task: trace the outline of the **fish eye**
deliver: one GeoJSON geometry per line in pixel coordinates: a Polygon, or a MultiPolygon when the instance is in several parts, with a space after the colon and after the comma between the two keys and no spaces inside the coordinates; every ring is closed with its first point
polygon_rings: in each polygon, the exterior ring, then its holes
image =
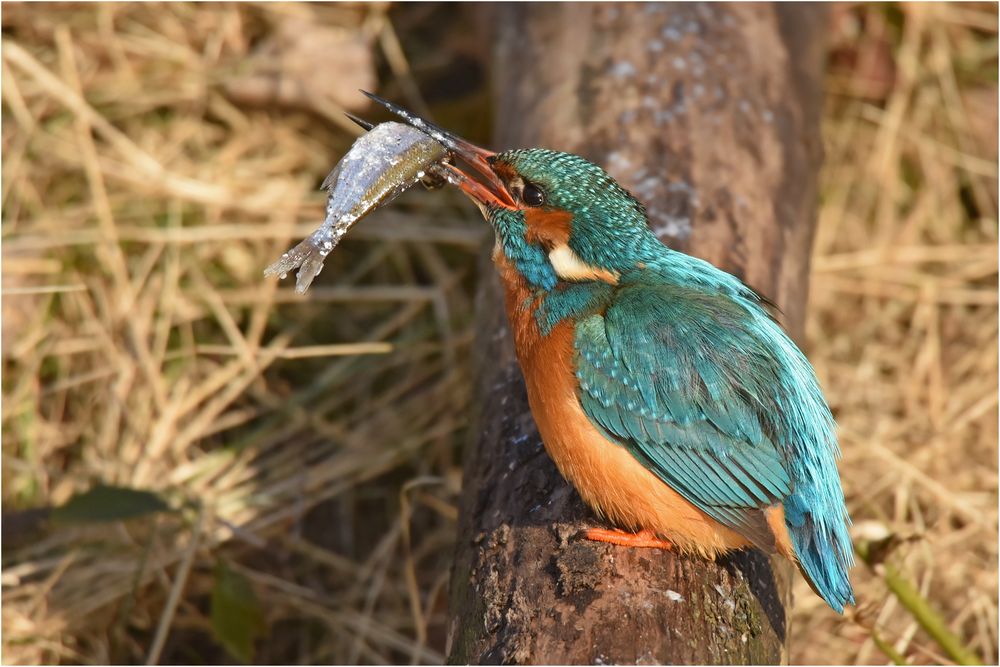
{"type": "Polygon", "coordinates": [[[525,204],[531,207],[537,207],[542,206],[545,202],[545,197],[543,192],[538,187],[531,183],[526,182],[523,187],[521,197],[525,204]]]}

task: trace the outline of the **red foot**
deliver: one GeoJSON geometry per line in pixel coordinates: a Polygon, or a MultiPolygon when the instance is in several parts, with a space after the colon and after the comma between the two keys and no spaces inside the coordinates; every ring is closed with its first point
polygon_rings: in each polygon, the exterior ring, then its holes
{"type": "Polygon", "coordinates": [[[584,532],[585,539],[615,544],[620,546],[671,549],[673,545],[669,542],[658,538],[652,531],[644,530],[637,533],[632,533],[615,529],[608,529],[592,528],[584,532]]]}

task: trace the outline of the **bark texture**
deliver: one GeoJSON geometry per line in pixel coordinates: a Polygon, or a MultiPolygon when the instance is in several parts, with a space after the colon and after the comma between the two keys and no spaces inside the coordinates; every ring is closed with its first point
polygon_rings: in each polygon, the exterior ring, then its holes
{"type": "MultiPolygon", "coordinates": [[[[496,8],[497,148],[540,146],[578,153],[602,165],[647,206],[651,224],[664,243],[708,260],[737,275],[779,304],[792,337],[801,338],[821,148],[819,131],[825,16],[821,7],[797,5],[636,5],[518,4],[496,8]]],[[[535,430],[505,320],[499,284],[485,259],[478,322],[480,416],[466,459],[458,543],[452,582],[449,660],[454,663],[777,663],[785,659],[790,568],[755,551],[740,552],[714,563],[652,549],[627,549],[578,539],[578,532],[599,522],[554,468],[535,430]]]]}

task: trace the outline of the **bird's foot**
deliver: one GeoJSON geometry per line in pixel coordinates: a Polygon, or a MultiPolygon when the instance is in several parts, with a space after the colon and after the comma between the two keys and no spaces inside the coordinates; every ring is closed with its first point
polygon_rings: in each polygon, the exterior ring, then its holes
{"type": "Polygon", "coordinates": [[[613,529],[592,528],[585,531],[584,537],[590,540],[610,543],[622,546],[651,548],[672,549],[673,545],[668,541],[658,538],[652,531],[644,530],[634,533],[613,529]]]}

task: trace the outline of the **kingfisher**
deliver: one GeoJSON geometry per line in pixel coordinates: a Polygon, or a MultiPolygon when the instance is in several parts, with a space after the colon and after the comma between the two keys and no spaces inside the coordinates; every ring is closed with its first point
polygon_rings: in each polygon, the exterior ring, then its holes
{"type": "Polygon", "coordinates": [[[703,260],[669,248],[651,232],[644,206],[599,166],[576,155],[538,147],[496,153],[470,143],[376,96],[368,95],[412,125],[429,133],[474,170],[474,174],[447,163],[449,177],[477,206],[496,234],[492,257],[503,286],[505,307],[531,410],[547,453],[589,506],[616,528],[590,528],[583,537],[624,546],[664,548],[713,559],[730,551],[753,547],[793,560],[814,591],[838,613],[855,601],[848,573],[853,561],[848,514],[836,462],[839,456],[834,421],[810,362],[773,317],[769,302],[736,277],[703,260]]]}

